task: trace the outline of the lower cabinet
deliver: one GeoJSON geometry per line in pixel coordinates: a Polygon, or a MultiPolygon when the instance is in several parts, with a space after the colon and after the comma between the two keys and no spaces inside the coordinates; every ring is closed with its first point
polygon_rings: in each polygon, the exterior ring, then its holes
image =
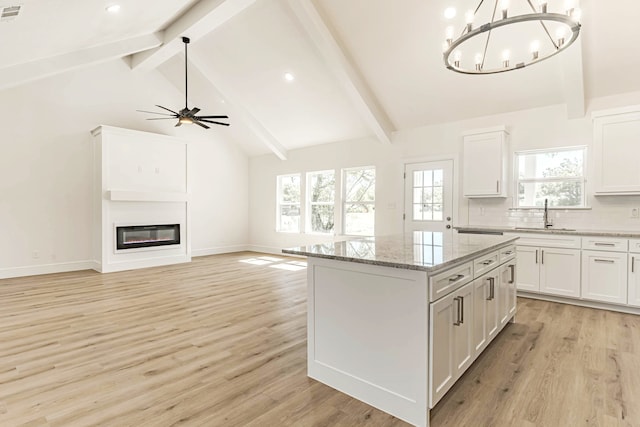
{"type": "Polygon", "coordinates": [[[583,250],[582,255],[582,298],[585,299],[620,304],[627,304],[627,260],[628,254],[616,252],[583,250]]]}
{"type": "Polygon", "coordinates": [[[474,280],[473,285],[474,289],[473,300],[473,312],[474,316],[473,327],[473,343],[474,349],[478,354],[487,346],[493,336],[497,335],[498,327],[498,298],[499,277],[497,269],[474,280]]]}
{"type": "Polygon", "coordinates": [[[627,301],[629,306],[640,307],[640,271],[638,270],[640,267],[640,254],[628,254],[628,299],[627,301]]]}
{"type": "Polygon", "coordinates": [[[570,249],[546,247],[517,246],[517,290],[538,292],[568,297],[580,298],[580,278],[581,274],[580,257],[581,251],[577,249],[570,249]]]}
{"type": "Polygon", "coordinates": [[[443,396],[473,361],[475,354],[475,349],[473,345],[473,282],[472,282],[431,304],[430,312],[431,332],[431,340],[430,344],[432,353],[430,370],[431,392],[431,402],[432,406],[443,396]]]}
{"type": "Polygon", "coordinates": [[[516,265],[514,261],[501,266],[498,271],[499,277],[499,289],[500,289],[498,301],[499,305],[498,312],[499,323],[502,325],[506,324],[516,311],[516,265]]]}

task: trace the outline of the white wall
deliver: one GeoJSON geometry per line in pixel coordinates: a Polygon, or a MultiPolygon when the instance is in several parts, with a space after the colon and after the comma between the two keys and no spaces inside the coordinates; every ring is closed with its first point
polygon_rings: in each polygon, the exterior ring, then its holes
{"type": "MultiPolygon", "coordinates": [[[[329,239],[315,235],[279,233],[275,231],[276,217],[275,195],[277,175],[289,173],[369,165],[375,165],[377,172],[376,207],[376,235],[402,233],[403,193],[402,175],[404,164],[436,158],[454,158],[458,172],[454,179],[454,186],[459,185],[463,167],[460,163],[463,132],[506,124],[511,134],[511,151],[578,145],[592,146],[592,134],[591,111],[640,104],[640,91],[617,96],[595,99],[590,102],[589,110],[583,119],[568,120],[565,107],[561,105],[481,117],[474,119],[418,128],[397,132],[392,146],[385,146],[373,140],[343,142],[290,151],[288,160],[281,161],[270,155],[250,158],[250,239],[254,248],[276,252],[281,248],[329,239]]],[[[640,220],[628,218],[629,206],[640,207],[640,196],[596,198],[589,194],[588,201],[592,209],[577,211],[554,211],[555,221],[557,227],[609,229],[629,229],[640,230],[640,220]]],[[[537,212],[514,213],[509,210],[513,202],[512,198],[471,200],[458,196],[458,216],[453,218],[456,225],[513,225],[526,221],[542,221],[537,212]]],[[[593,167],[588,167],[588,181],[593,175],[593,167]]]]}
{"type": "Polygon", "coordinates": [[[208,131],[193,127],[174,128],[166,121],[145,121],[148,116],[134,110],[139,109],[152,110],[154,105],[183,105],[183,94],[171,85],[158,72],[144,73],[132,72],[124,61],[117,60],[88,68],[62,74],[0,92],[0,115],[3,119],[0,136],[0,277],[5,277],[86,268],[91,249],[91,148],[89,131],[101,124],[178,136],[190,140],[193,240],[193,255],[218,251],[245,245],[248,240],[247,224],[248,200],[248,158],[230,141],[224,140],[213,129],[208,131]]]}

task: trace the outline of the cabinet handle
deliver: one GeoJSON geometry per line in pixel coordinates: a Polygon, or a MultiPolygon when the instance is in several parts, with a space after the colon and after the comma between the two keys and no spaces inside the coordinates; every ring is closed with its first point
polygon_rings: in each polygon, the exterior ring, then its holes
{"type": "Polygon", "coordinates": [[[462,275],[464,274],[459,274],[457,275],[449,278],[449,282],[454,282],[466,276],[462,275]]]}
{"type": "Polygon", "coordinates": [[[538,264],[538,250],[536,250],[535,253],[535,263],[538,264]]]}
{"type": "Polygon", "coordinates": [[[496,182],[496,192],[499,193],[500,191],[500,183],[498,179],[496,182]]]}
{"type": "Polygon", "coordinates": [[[514,252],[512,250],[510,250],[502,253],[505,255],[510,255],[514,252]]]}
{"type": "Polygon", "coordinates": [[[599,246],[614,247],[615,245],[615,243],[611,243],[595,242],[594,244],[595,246],[599,246]]]}
{"type": "Polygon", "coordinates": [[[598,259],[594,259],[594,262],[603,263],[608,263],[612,264],[616,261],[612,260],[598,259]]]}
{"type": "Polygon", "coordinates": [[[514,283],[515,277],[515,265],[511,264],[510,266],[509,264],[510,274],[510,279],[509,284],[514,283]]]}
{"type": "Polygon", "coordinates": [[[460,323],[463,324],[464,322],[464,297],[462,296],[458,298],[460,298],[460,312],[459,310],[460,316],[460,323]]]}
{"type": "Polygon", "coordinates": [[[487,266],[493,263],[495,261],[491,260],[488,260],[481,263],[486,266],[487,266]]]}
{"type": "Polygon", "coordinates": [[[634,267],[635,261],[635,257],[632,257],[631,268],[631,272],[634,273],[634,267]]]}
{"type": "Polygon", "coordinates": [[[461,297],[455,297],[454,300],[456,301],[457,305],[457,312],[456,321],[454,322],[454,326],[460,326],[462,322],[461,322],[460,318],[461,308],[461,297]]]}
{"type": "Polygon", "coordinates": [[[494,288],[495,280],[493,277],[489,277],[491,278],[488,278],[489,282],[489,296],[486,301],[490,301],[494,299],[495,295],[495,290],[494,288]]]}
{"type": "Polygon", "coordinates": [[[544,264],[544,250],[541,250],[541,264],[544,264]]]}

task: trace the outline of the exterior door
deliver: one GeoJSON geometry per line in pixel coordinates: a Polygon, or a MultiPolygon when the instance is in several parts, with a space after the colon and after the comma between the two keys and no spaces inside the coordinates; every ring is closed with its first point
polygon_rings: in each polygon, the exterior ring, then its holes
{"type": "Polygon", "coordinates": [[[440,232],[447,236],[452,236],[453,200],[453,160],[448,160],[409,164],[405,164],[405,205],[404,226],[405,232],[422,231],[440,232]]]}

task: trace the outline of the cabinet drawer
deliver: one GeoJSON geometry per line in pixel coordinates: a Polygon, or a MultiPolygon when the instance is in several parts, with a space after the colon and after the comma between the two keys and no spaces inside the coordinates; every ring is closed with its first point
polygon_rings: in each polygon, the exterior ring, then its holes
{"type": "Polygon", "coordinates": [[[582,237],[582,248],[589,250],[607,251],[620,252],[628,252],[628,239],[601,237],[582,237]]]}
{"type": "Polygon", "coordinates": [[[429,279],[430,287],[430,301],[432,302],[442,297],[459,288],[469,282],[473,279],[473,262],[468,262],[435,275],[429,279]]]}
{"type": "Polygon", "coordinates": [[[634,253],[640,253],[640,239],[630,239],[629,242],[629,252],[634,253]]]}
{"type": "Polygon", "coordinates": [[[559,235],[547,235],[527,233],[509,233],[508,235],[518,236],[517,246],[528,246],[547,247],[573,249],[580,249],[581,245],[581,239],[579,236],[559,235]]]}
{"type": "Polygon", "coordinates": [[[515,258],[516,254],[516,249],[515,245],[511,245],[506,247],[499,250],[499,263],[501,264],[513,258],[515,258]]]}
{"type": "Polygon", "coordinates": [[[474,277],[478,277],[487,272],[491,270],[499,265],[499,251],[494,251],[479,258],[474,261],[474,277]]]}

